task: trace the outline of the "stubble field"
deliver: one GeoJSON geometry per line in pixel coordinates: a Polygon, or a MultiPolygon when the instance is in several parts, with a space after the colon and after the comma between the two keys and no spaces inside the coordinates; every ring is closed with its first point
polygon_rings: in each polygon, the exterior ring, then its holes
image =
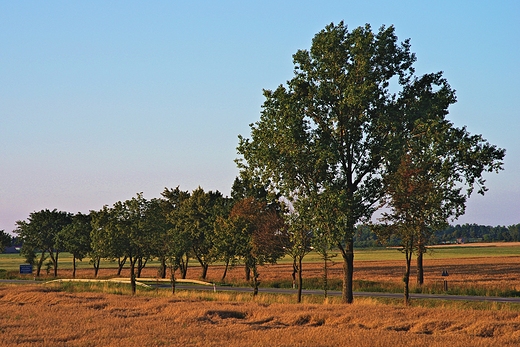
{"type": "Polygon", "coordinates": [[[397,304],[384,304],[367,299],[359,299],[353,305],[331,304],[292,304],[266,303],[262,301],[227,301],[217,295],[213,302],[195,295],[187,296],[181,294],[170,297],[151,295],[140,295],[134,296],[102,293],[62,291],[54,287],[28,286],[0,286],[0,346],[231,346],[455,346],[518,346],[520,342],[520,312],[514,309],[488,310],[447,307],[426,308],[422,307],[404,307],[397,304]]]}

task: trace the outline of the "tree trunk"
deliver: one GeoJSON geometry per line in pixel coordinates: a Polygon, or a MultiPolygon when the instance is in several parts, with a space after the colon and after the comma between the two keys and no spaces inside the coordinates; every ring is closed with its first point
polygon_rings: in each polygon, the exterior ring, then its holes
{"type": "Polygon", "coordinates": [[[138,257],[137,259],[136,274],[136,278],[140,278],[141,276],[142,263],[143,261],[142,257],[138,257]]]}
{"type": "Polygon", "coordinates": [[[407,307],[409,304],[409,282],[411,265],[412,251],[408,250],[405,251],[406,260],[406,264],[405,273],[403,278],[404,286],[404,303],[407,307]]]}
{"type": "Polygon", "coordinates": [[[205,280],[207,275],[208,265],[204,260],[204,259],[198,256],[196,252],[195,251],[195,255],[202,269],[201,275],[201,279],[204,280],[205,280]]]}
{"type": "Polygon", "coordinates": [[[353,275],[354,265],[353,267],[354,259],[354,253],[353,238],[350,238],[347,242],[345,249],[340,244],[340,250],[341,250],[344,262],[343,267],[343,273],[342,300],[343,303],[349,303],[349,304],[353,302],[353,275]]]}
{"type": "Polygon", "coordinates": [[[329,257],[328,252],[325,248],[323,251],[323,261],[324,259],[323,265],[322,284],[324,292],[324,297],[327,298],[328,294],[328,261],[329,257]]]}
{"type": "Polygon", "coordinates": [[[181,275],[182,279],[186,279],[188,267],[188,264],[189,258],[187,254],[185,256],[185,261],[183,256],[182,255],[179,263],[179,267],[181,272],[181,275]]]}
{"type": "Polygon", "coordinates": [[[161,264],[158,272],[158,276],[163,279],[167,278],[166,277],[166,272],[167,268],[166,263],[166,259],[165,257],[161,257],[160,260],[161,264]]]}
{"type": "Polygon", "coordinates": [[[94,271],[95,278],[97,278],[99,270],[100,264],[100,257],[96,257],[98,258],[93,261],[94,271]]]}
{"type": "Polygon", "coordinates": [[[58,272],[58,264],[59,252],[60,251],[56,250],[56,254],[55,257],[52,257],[52,252],[50,252],[51,256],[52,261],[53,259],[54,271],[54,276],[56,279],[58,272]]]}
{"type": "Polygon", "coordinates": [[[170,280],[171,284],[172,294],[173,296],[175,293],[176,288],[175,285],[175,270],[174,266],[170,266],[170,280]]]}
{"type": "Polygon", "coordinates": [[[300,303],[301,303],[302,295],[302,281],[303,283],[302,276],[302,256],[298,256],[298,293],[297,302],[300,303]]]}
{"type": "Polygon", "coordinates": [[[201,277],[204,280],[206,280],[208,268],[209,265],[206,263],[201,263],[202,270],[201,277]]]}
{"type": "Polygon", "coordinates": [[[137,266],[137,278],[140,278],[141,276],[142,271],[146,265],[148,260],[148,258],[146,257],[143,262],[143,257],[138,257],[137,266]]]}
{"type": "Polygon", "coordinates": [[[294,256],[293,259],[293,270],[291,275],[292,279],[292,287],[293,289],[296,288],[296,276],[298,272],[297,257],[298,256],[294,256]]]}
{"type": "Polygon", "coordinates": [[[257,266],[255,265],[254,264],[251,268],[252,272],[252,278],[253,292],[253,296],[255,296],[258,294],[258,290],[260,282],[258,279],[259,278],[259,274],[257,270],[257,266]]]}
{"type": "Polygon", "coordinates": [[[245,280],[249,282],[251,279],[251,270],[247,264],[245,266],[245,280]]]}
{"type": "Polygon", "coordinates": [[[45,252],[43,250],[42,253],[39,262],[38,260],[36,276],[39,277],[40,275],[41,268],[46,258],[45,256],[45,252]]]}
{"type": "Polygon", "coordinates": [[[424,278],[423,261],[423,254],[424,254],[421,247],[419,247],[419,251],[417,255],[417,284],[420,286],[422,286],[424,282],[424,278]]]}
{"type": "Polygon", "coordinates": [[[222,276],[221,280],[223,283],[226,277],[229,265],[229,259],[226,259],[225,267],[224,272],[222,276]]]}
{"type": "Polygon", "coordinates": [[[120,276],[123,268],[126,262],[127,258],[126,256],[122,258],[120,256],[118,259],[118,267],[117,276],[120,276]]]}
{"type": "Polygon", "coordinates": [[[131,257],[130,258],[130,277],[131,285],[132,295],[135,295],[136,293],[136,284],[135,267],[136,259],[131,257]]]}
{"type": "Polygon", "coordinates": [[[76,258],[73,254],[73,271],[72,275],[73,279],[75,278],[76,274],[76,258]]]}

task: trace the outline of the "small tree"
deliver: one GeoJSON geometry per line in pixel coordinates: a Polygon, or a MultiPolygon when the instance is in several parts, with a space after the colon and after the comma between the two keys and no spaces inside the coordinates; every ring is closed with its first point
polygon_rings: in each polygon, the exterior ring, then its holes
{"type": "Polygon", "coordinates": [[[76,275],[76,259],[82,260],[85,257],[91,252],[91,241],[90,237],[92,229],[91,224],[91,219],[90,215],[86,215],[79,213],[74,215],[71,223],[64,227],[58,234],[59,243],[63,246],[65,250],[73,255],[73,271],[72,275],[74,279],[76,275]]]}
{"type": "Polygon", "coordinates": [[[391,176],[386,179],[390,201],[391,213],[383,213],[381,220],[386,223],[375,227],[376,233],[383,239],[388,239],[392,234],[402,241],[400,251],[405,254],[406,264],[403,280],[404,284],[404,301],[407,306],[409,302],[409,281],[412,255],[423,253],[424,240],[435,230],[441,229],[447,226],[446,215],[443,211],[443,197],[442,190],[438,189],[424,167],[415,167],[410,158],[407,154],[403,159],[397,171],[391,176]]]}
{"type": "Polygon", "coordinates": [[[178,210],[175,214],[179,227],[183,228],[190,239],[192,253],[199,263],[202,269],[201,278],[206,280],[208,266],[218,258],[214,251],[215,233],[215,222],[218,216],[225,215],[225,200],[220,192],[214,192],[210,191],[206,193],[200,186],[191,193],[190,197],[182,202],[178,210]]]}
{"type": "Polygon", "coordinates": [[[225,280],[229,266],[233,267],[239,262],[244,240],[241,236],[244,234],[236,232],[236,226],[230,218],[219,216],[216,221],[215,226],[214,250],[220,260],[226,264],[220,281],[225,281],[225,280]]]}
{"type": "Polygon", "coordinates": [[[242,248],[240,252],[242,258],[247,267],[252,273],[251,284],[253,288],[253,295],[257,295],[260,282],[258,267],[267,263],[275,263],[278,259],[284,255],[285,249],[288,243],[288,237],[283,219],[273,206],[270,207],[267,203],[258,201],[253,198],[245,198],[234,205],[229,215],[230,227],[235,231],[235,235],[241,240],[242,248]]]}
{"type": "Polygon", "coordinates": [[[151,223],[148,220],[150,209],[150,202],[145,199],[141,192],[137,196],[124,202],[117,201],[112,208],[105,207],[99,212],[94,214],[93,219],[92,245],[94,250],[105,257],[114,258],[126,257],[130,263],[130,277],[132,292],[134,295],[136,291],[136,276],[150,257],[151,257],[157,241],[154,237],[154,230],[151,223]]]}
{"type": "Polygon", "coordinates": [[[402,95],[399,111],[406,115],[407,119],[402,129],[395,134],[403,144],[400,151],[395,152],[399,155],[398,165],[384,177],[386,193],[385,202],[391,211],[382,213],[383,225],[375,228],[380,234],[387,237],[391,235],[398,236],[401,240],[402,249],[406,257],[406,268],[404,277],[405,289],[405,304],[409,299],[408,290],[411,258],[414,253],[421,256],[433,232],[447,227],[449,219],[454,219],[464,213],[466,200],[472,193],[475,185],[479,186],[478,193],[483,194],[487,189],[482,176],[483,172],[498,172],[502,167],[505,151],[490,144],[479,135],[470,135],[465,128],[456,128],[445,118],[448,106],[455,101],[454,93],[440,73],[424,76],[411,82],[402,95]]]}
{"type": "Polygon", "coordinates": [[[91,223],[92,227],[91,236],[91,253],[90,251],[91,262],[94,267],[95,276],[97,277],[100,261],[102,259],[109,259],[111,260],[118,259],[118,268],[117,275],[119,276],[126,259],[125,253],[126,243],[124,234],[120,233],[118,229],[119,218],[114,208],[111,208],[105,205],[100,211],[91,211],[91,223]]]}
{"type": "MultiPolygon", "coordinates": [[[[184,256],[189,250],[191,245],[189,240],[186,236],[183,229],[171,224],[166,233],[164,243],[165,248],[164,253],[166,262],[165,263],[170,271],[170,277],[172,292],[172,294],[175,294],[175,283],[176,279],[175,274],[178,268],[183,268],[184,264],[183,265],[184,256]]],[[[182,275],[186,275],[184,271],[182,275]]]]}
{"type": "Polygon", "coordinates": [[[121,248],[124,244],[117,239],[118,234],[115,228],[115,222],[114,220],[115,216],[111,208],[105,205],[100,211],[90,211],[91,219],[91,226],[92,228],[90,237],[91,239],[91,249],[89,253],[91,259],[90,262],[94,268],[94,274],[96,278],[98,276],[100,261],[104,258],[111,258],[115,254],[121,255],[122,253],[121,248]]]}
{"type": "MultiPolygon", "coordinates": [[[[174,189],[165,188],[161,194],[164,198],[164,211],[169,227],[169,237],[175,240],[176,239],[182,240],[182,246],[178,249],[184,251],[179,255],[174,248],[174,258],[169,257],[170,263],[170,269],[172,269],[172,258],[175,263],[175,270],[179,269],[181,272],[181,277],[185,280],[188,271],[189,255],[189,251],[191,248],[191,240],[187,231],[183,223],[183,215],[181,211],[181,206],[190,196],[189,191],[181,191],[178,186],[174,189]],[[175,233],[172,236],[170,233],[175,233]]],[[[175,275],[173,271],[172,276],[175,275]]]]}
{"type": "Polygon", "coordinates": [[[303,280],[303,259],[312,249],[313,234],[311,229],[309,227],[294,210],[293,212],[285,215],[289,242],[287,247],[286,252],[293,260],[293,270],[292,274],[293,284],[297,284],[297,302],[300,303],[302,298],[303,280]]]}

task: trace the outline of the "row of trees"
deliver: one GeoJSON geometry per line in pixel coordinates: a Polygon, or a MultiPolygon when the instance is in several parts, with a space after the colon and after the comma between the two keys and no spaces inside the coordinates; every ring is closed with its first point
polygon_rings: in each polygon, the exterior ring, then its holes
{"type": "Polygon", "coordinates": [[[465,224],[461,225],[451,226],[441,231],[435,232],[433,241],[437,243],[445,243],[459,240],[463,242],[520,242],[520,224],[505,226],[489,226],[473,224],[465,224]]]}
{"type": "MultiPolygon", "coordinates": [[[[414,66],[417,57],[410,51],[410,40],[399,43],[393,27],[382,27],[375,33],[368,24],[350,31],[342,22],[337,25],[331,24],[314,36],[310,50],[298,50],[294,56],[294,77],[273,91],[264,90],[265,100],[259,122],[251,125],[251,138],[240,137],[238,146],[241,189],[233,189],[234,194],[242,193],[239,198],[233,196],[230,203],[218,193],[205,193],[201,188],[189,194],[176,189],[163,191],[163,199],[147,201],[140,196],[90,214],[92,258],[110,257],[129,260],[133,275],[152,256],[160,258],[165,267],[169,266],[173,277],[178,267],[185,274],[187,257],[194,256],[201,263],[203,278],[209,264],[219,258],[229,263],[243,261],[255,287],[258,283],[257,264],[274,260],[283,254],[282,248],[293,257],[295,270],[301,280],[301,261],[312,245],[326,259],[331,247],[337,248],[343,258],[343,302],[353,302],[354,238],[359,224],[368,224],[381,241],[398,240],[406,257],[405,298],[407,302],[411,258],[415,253],[422,275],[422,256],[433,232],[447,228],[449,220],[464,214],[466,201],[476,188],[481,195],[486,191],[483,173],[501,171],[505,151],[490,144],[479,135],[472,135],[464,128],[458,128],[446,119],[448,107],[456,101],[454,91],[440,72],[416,76],[414,66]],[[373,214],[378,208],[384,208],[379,223],[371,223],[373,214]]],[[[31,248],[47,251],[57,270],[58,246],[46,242],[31,244],[31,248]]],[[[20,221],[19,233],[29,226],[20,221]]],[[[65,214],[63,220],[73,216],[65,214]]]]}
{"type": "Polygon", "coordinates": [[[16,232],[23,243],[21,251],[29,263],[35,264],[37,277],[46,259],[50,260],[56,277],[58,273],[58,261],[60,252],[66,251],[73,255],[73,278],[76,271],[76,259],[90,258],[96,277],[102,258],[118,261],[118,276],[125,265],[129,264],[132,289],[135,293],[136,279],[150,259],[157,259],[161,262],[160,276],[164,278],[169,267],[173,292],[175,288],[175,273],[179,270],[182,277],[186,279],[189,258],[196,259],[201,267],[201,278],[205,280],[209,264],[219,261],[226,263],[225,278],[228,266],[243,262],[246,268],[246,278],[251,280],[255,295],[258,291],[259,279],[258,266],[267,262],[272,263],[284,255],[289,242],[288,234],[282,216],[281,204],[275,201],[268,201],[265,192],[256,197],[243,195],[250,190],[237,178],[234,187],[234,198],[226,198],[219,192],[206,192],[200,187],[190,193],[177,188],[164,190],[161,198],[145,199],[142,194],[125,201],[119,201],[98,211],[92,211],[88,214],[79,213],[75,215],[66,212],[45,210],[31,213],[27,221],[18,221],[16,232]]]}
{"type": "MultiPolygon", "coordinates": [[[[481,242],[520,242],[520,224],[505,226],[494,226],[471,224],[465,224],[461,225],[451,225],[444,229],[435,231],[430,237],[428,243],[432,244],[455,243],[460,242],[464,243],[481,242]]],[[[361,225],[357,227],[354,237],[354,243],[355,247],[367,248],[383,246],[378,236],[370,226],[365,225],[361,225]]],[[[400,246],[401,240],[395,235],[393,235],[385,241],[384,246],[400,246]]]]}

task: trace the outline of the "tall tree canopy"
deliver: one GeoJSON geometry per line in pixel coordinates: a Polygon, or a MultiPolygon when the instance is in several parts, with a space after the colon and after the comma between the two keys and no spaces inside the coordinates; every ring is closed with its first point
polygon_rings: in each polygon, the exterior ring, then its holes
{"type": "MultiPolygon", "coordinates": [[[[344,261],[343,302],[353,302],[353,238],[356,224],[371,217],[385,191],[382,178],[398,167],[407,143],[405,133],[411,133],[417,119],[430,119],[443,123],[449,105],[455,101],[452,91],[439,73],[416,78],[414,72],[415,55],[411,53],[409,40],[399,43],[393,26],[381,28],[375,33],[368,24],[350,31],[341,21],[338,25],[331,24],[314,36],[310,50],[299,50],[293,56],[295,77],[273,91],[264,89],[265,100],[260,120],[251,126],[251,139],[239,137],[238,153],[244,157],[237,161],[240,168],[292,202],[298,215],[319,235],[333,241],[339,249],[344,261]]],[[[495,151],[494,147],[485,145],[480,137],[472,137],[463,129],[455,129],[448,121],[445,125],[452,135],[457,133],[466,140],[462,143],[454,139],[445,145],[451,148],[450,155],[459,151],[461,156],[474,164],[469,170],[461,171],[453,176],[454,183],[463,177],[470,191],[476,183],[483,186],[481,174],[490,162],[479,162],[474,149],[495,151]]],[[[491,162],[499,158],[492,155],[491,162]]]]}
{"type": "Polygon", "coordinates": [[[416,58],[410,51],[409,40],[399,44],[393,27],[381,27],[377,33],[372,32],[370,25],[359,27],[350,32],[342,21],[339,25],[330,24],[314,37],[310,51],[300,49],[293,57],[296,75],[284,86],[280,86],[274,91],[264,90],[265,99],[260,121],[251,125],[251,139],[239,138],[238,152],[243,155],[243,160],[238,162],[240,167],[270,184],[271,189],[279,192],[292,201],[310,200],[305,205],[314,208],[297,211],[301,215],[334,209],[335,217],[327,228],[333,235],[344,259],[343,301],[352,303],[353,239],[355,223],[372,216],[374,205],[381,196],[381,174],[384,155],[392,148],[388,134],[392,131],[396,116],[396,95],[390,92],[390,84],[394,88],[407,84],[413,73],[412,65],[416,58]]]}

